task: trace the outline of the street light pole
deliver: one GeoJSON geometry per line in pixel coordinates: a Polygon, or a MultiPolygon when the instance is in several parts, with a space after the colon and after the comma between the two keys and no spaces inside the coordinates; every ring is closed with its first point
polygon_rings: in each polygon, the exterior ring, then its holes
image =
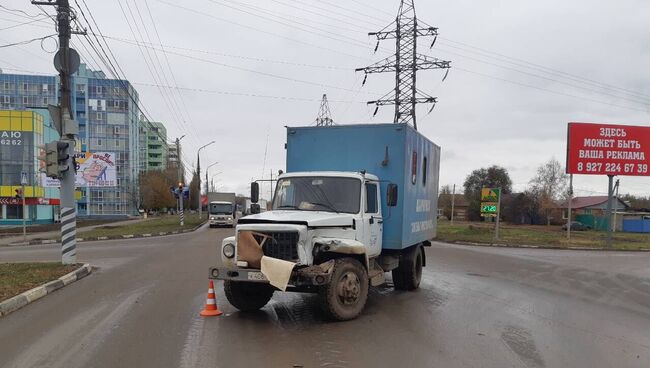
{"type": "MultiPolygon", "coordinates": [[[[206,167],[205,179],[206,181],[206,198],[209,194],[209,189],[208,172],[209,168],[218,164],[220,162],[214,162],[206,167]]],[[[209,218],[209,214],[208,213],[208,216],[209,218]]],[[[207,212],[209,213],[209,211],[207,212]]],[[[209,201],[209,198],[208,199],[209,201]]],[[[209,206],[209,203],[208,204],[209,206]]]]}
{"type": "MultiPolygon", "coordinates": [[[[222,173],[221,171],[212,175],[210,180],[211,180],[212,183],[214,179],[214,178],[222,173]]],[[[213,191],[217,191],[217,187],[213,184],[212,189],[213,191]]]]}
{"type": "MultiPolygon", "coordinates": [[[[197,167],[198,189],[199,190],[198,197],[198,202],[199,218],[202,218],[202,214],[201,193],[201,185],[200,164],[200,151],[204,148],[214,143],[217,143],[214,140],[200,147],[197,151],[197,167]]],[[[207,174],[207,169],[206,172],[207,174]]],[[[207,191],[206,194],[207,196],[207,191]]]]}
{"type": "MultiPolygon", "coordinates": [[[[180,144],[180,140],[186,136],[184,135],[175,140],[177,154],[178,182],[182,184],[182,178],[181,157],[180,144]]],[[[180,222],[180,226],[184,226],[184,219],[183,192],[184,191],[180,190],[179,197],[179,210],[180,222]]],[[[183,185],[184,188],[184,182],[183,185]]]]}

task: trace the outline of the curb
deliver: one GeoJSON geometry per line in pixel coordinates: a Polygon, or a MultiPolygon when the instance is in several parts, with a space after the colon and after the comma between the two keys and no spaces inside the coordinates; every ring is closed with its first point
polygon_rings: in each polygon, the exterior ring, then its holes
{"type": "Polygon", "coordinates": [[[589,247],[577,247],[573,246],[565,247],[558,247],[539,245],[517,245],[498,243],[482,243],[458,241],[443,241],[434,239],[434,241],[450,244],[485,247],[502,248],[538,249],[565,250],[580,251],[593,251],[614,252],[612,251],[621,252],[650,252],[650,249],[612,249],[589,247]]]}
{"type": "Polygon", "coordinates": [[[84,264],[83,266],[57,279],[51,281],[15,296],[0,303],[0,317],[5,316],[53,292],[85,277],[92,272],[92,267],[88,264],[84,264]]]}
{"type": "MultiPolygon", "coordinates": [[[[121,235],[107,236],[84,238],[76,238],[76,242],[100,241],[107,240],[130,239],[136,238],[155,237],[172,235],[186,233],[195,231],[207,223],[206,221],[191,229],[176,230],[169,232],[165,232],[142,234],[131,234],[121,235]]],[[[52,244],[61,242],[59,240],[49,239],[44,240],[31,240],[26,243],[11,243],[5,246],[14,246],[37,245],[52,244]]]]}

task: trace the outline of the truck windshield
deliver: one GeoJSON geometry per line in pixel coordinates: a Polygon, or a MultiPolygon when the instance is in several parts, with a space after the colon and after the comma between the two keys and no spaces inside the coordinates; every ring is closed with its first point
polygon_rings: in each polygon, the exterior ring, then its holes
{"type": "Polygon", "coordinates": [[[210,204],[209,211],[210,214],[231,214],[232,212],[232,205],[228,204],[210,204]]]}
{"type": "Polygon", "coordinates": [[[342,213],[359,213],[360,203],[361,183],[360,179],[339,177],[292,177],[279,180],[273,204],[273,209],[289,209],[309,211],[324,211],[342,213]]]}

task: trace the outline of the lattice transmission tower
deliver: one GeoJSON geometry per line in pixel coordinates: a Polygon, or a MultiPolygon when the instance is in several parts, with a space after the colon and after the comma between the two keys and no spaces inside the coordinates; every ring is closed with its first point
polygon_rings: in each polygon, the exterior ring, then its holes
{"type": "Polygon", "coordinates": [[[329,106],[326,93],[323,95],[318,115],[315,121],[316,126],[331,126],[335,124],[331,116],[331,112],[329,106]]]}
{"type": "Polygon", "coordinates": [[[450,62],[417,53],[417,45],[418,37],[427,36],[435,37],[430,47],[434,45],[438,35],[438,28],[430,26],[417,19],[413,0],[401,0],[400,6],[396,20],[379,32],[370,32],[369,36],[377,36],[376,52],[381,40],[396,39],[396,53],[368,67],[355,69],[365,72],[364,85],[369,74],[375,73],[394,72],[396,79],[395,89],[377,100],[367,102],[376,105],[375,115],[381,105],[395,105],[394,123],[412,124],[417,131],[416,114],[416,104],[427,103],[432,104],[430,113],[438,99],[419,90],[416,85],[417,70],[436,69],[447,69],[443,81],[446,77],[450,67],[450,62]],[[389,29],[393,24],[395,28],[389,29]]]}

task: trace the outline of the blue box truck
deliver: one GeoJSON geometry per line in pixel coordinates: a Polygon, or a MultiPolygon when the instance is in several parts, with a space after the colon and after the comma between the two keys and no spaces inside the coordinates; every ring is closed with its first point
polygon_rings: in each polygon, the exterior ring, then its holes
{"type": "MultiPolygon", "coordinates": [[[[255,310],[263,307],[277,290],[315,292],[320,295],[322,309],[334,320],[348,320],[360,315],[367,299],[369,285],[382,285],[385,281],[385,273],[391,272],[395,289],[413,290],[419,287],[422,268],[426,262],[423,246],[428,246],[436,234],[437,207],[440,148],[410,126],[401,124],[362,124],[321,127],[287,127],[286,172],[278,177],[271,211],[244,217],[238,221],[235,236],[224,239],[221,248],[222,266],[210,268],[210,277],[224,280],[226,296],[232,305],[241,310],[255,310]]],[[[251,201],[259,200],[259,186],[254,181],[251,185],[251,201]]]]}

